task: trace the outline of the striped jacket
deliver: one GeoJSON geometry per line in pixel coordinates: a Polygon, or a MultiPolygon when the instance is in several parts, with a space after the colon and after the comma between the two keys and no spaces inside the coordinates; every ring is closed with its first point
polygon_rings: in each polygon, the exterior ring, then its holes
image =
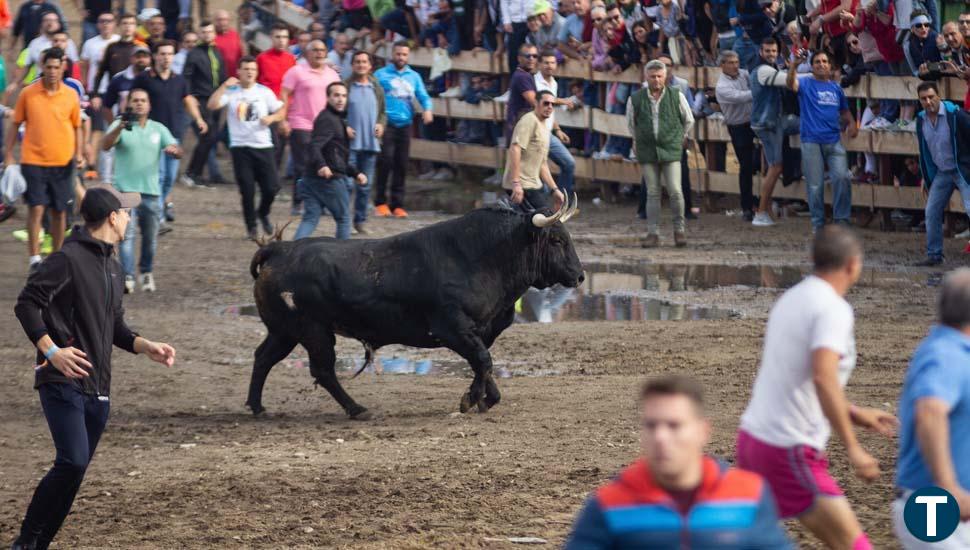
{"type": "Polygon", "coordinates": [[[627,468],[612,482],[598,489],[587,501],[577,520],[566,546],[567,550],[618,548],[681,549],[787,549],[792,547],[779,523],[775,504],[768,486],[758,474],[727,467],[710,457],[704,457],[702,483],[687,514],[681,514],[671,496],[655,482],[645,461],[639,460],[627,468]]]}

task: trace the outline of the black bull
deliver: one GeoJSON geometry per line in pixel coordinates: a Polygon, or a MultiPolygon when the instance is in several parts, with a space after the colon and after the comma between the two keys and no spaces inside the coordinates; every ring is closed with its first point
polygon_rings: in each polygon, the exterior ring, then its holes
{"type": "Polygon", "coordinates": [[[311,376],[330,393],[351,418],[364,419],[371,415],[345,392],[335,375],[335,333],[363,342],[369,362],[375,349],[392,343],[424,348],[448,347],[467,361],[475,377],[460,403],[462,413],[476,406],[484,412],[500,401],[500,393],[492,375],[492,360],[488,350],[498,336],[514,322],[514,303],[529,287],[544,288],[557,284],[576,288],[584,279],[582,266],[563,223],[577,211],[566,206],[551,217],[524,214],[502,206],[478,209],[458,218],[385,239],[340,241],[328,238],[269,243],[256,252],[251,264],[256,305],[269,334],[257,348],[247,403],[255,415],[263,412],[262,389],[270,370],[300,343],[309,353],[311,376]]]}

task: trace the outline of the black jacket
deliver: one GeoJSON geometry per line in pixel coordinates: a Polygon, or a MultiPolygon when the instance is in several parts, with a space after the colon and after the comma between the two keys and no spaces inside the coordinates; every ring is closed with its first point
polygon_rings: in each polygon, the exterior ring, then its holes
{"type": "Polygon", "coordinates": [[[355,178],[360,172],[349,163],[349,141],[347,134],[346,111],[339,113],[333,110],[329,104],[326,109],[322,110],[315,119],[310,141],[308,145],[305,175],[319,177],[317,173],[319,169],[326,166],[336,175],[343,175],[355,178]]]}
{"type": "MultiPolygon", "coordinates": [[[[218,49],[213,45],[201,44],[188,52],[182,74],[188,84],[190,94],[200,99],[210,97],[217,87],[223,83],[227,78],[225,63],[218,49]],[[215,84],[213,80],[212,65],[209,52],[210,47],[218,62],[218,71],[215,84]]],[[[203,109],[205,102],[201,101],[203,109]]]]}
{"type": "Polygon", "coordinates": [[[45,383],[72,383],[84,393],[108,396],[110,392],[112,344],[132,353],[136,335],[125,324],[122,303],[124,274],[118,261],[112,256],[113,246],[90,236],[84,228],[76,226],[60,250],[50,255],[29,278],[16,303],[15,313],[29,339],[34,344],[47,333],[60,348],[72,346],[84,352],[93,367],[89,377],[79,380],[68,379],[45,360],[42,354],[38,353],[35,387],[45,383]]]}

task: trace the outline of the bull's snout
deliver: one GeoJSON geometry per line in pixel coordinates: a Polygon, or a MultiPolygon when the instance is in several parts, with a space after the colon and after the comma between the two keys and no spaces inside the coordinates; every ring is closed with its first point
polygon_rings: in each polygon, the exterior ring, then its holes
{"type": "Polygon", "coordinates": [[[585,280],[585,274],[583,273],[581,273],[578,278],[577,280],[579,284],[582,284],[585,280]]]}

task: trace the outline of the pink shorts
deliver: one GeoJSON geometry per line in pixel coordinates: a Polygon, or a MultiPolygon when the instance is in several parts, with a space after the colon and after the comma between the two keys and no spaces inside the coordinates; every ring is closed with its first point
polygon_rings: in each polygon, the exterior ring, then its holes
{"type": "Polygon", "coordinates": [[[772,490],[781,518],[785,519],[799,516],[809,510],[818,496],[840,497],[844,495],[837,483],[828,472],[828,462],[824,452],[804,445],[787,448],[773,446],[761,441],[742,430],[738,432],[737,445],[737,467],[760,474],[765,478],[772,490]]]}

